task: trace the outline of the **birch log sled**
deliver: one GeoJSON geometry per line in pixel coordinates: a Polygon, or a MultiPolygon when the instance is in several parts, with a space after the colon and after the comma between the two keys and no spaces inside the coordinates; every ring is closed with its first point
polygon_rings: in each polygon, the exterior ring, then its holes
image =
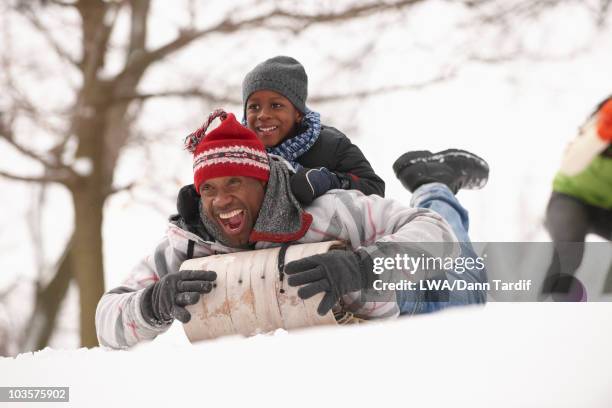
{"type": "MultiPolygon", "coordinates": [[[[323,292],[307,300],[301,300],[297,294],[298,287],[289,287],[286,277],[281,280],[278,266],[281,247],[210,256],[186,261],[181,265],[181,270],[211,270],[217,273],[216,287],[208,294],[203,295],[198,303],[187,308],[193,318],[183,326],[188,339],[192,342],[236,334],[248,336],[272,331],[281,328],[288,330],[312,326],[337,324],[332,311],[323,316],[318,315],[317,308],[323,296],[323,292]]],[[[344,244],[339,241],[319,242],[321,243],[300,244],[289,246],[285,254],[285,264],[309,256],[327,252],[332,249],[345,248],[344,244]]]]}

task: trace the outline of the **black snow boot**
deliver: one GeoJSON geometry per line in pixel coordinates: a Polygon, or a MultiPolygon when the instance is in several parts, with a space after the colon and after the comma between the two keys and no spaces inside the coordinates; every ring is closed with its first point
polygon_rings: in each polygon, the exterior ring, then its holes
{"type": "Polygon", "coordinates": [[[488,179],[489,167],[486,161],[474,154],[463,150],[450,149],[435,153],[428,151],[416,151],[408,152],[399,157],[392,166],[396,176],[409,191],[413,192],[420,186],[428,183],[439,182],[445,184],[455,194],[461,189],[479,189],[485,186],[488,179]]]}

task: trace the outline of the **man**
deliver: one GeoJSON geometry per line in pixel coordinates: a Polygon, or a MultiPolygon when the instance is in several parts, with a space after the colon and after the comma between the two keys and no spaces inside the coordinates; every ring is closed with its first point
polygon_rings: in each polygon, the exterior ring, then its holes
{"type": "MultiPolygon", "coordinates": [[[[187,146],[194,154],[194,188],[183,188],[179,196],[178,215],[171,217],[167,235],[153,253],[139,264],[124,285],[110,291],[100,299],[96,315],[97,334],[101,345],[116,348],[127,348],[142,340],[151,339],[167,330],[175,318],[184,323],[191,319],[186,306],[197,303],[200,297],[214,290],[215,271],[178,271],[185,259],[223,253],[268,248],[290,243],[311,243],[338,239],[344,241],[352,251],[337,250],[291,262],[285,269],[290,286],[302,286],[297,293],[304,299],[324,292],[317,311],[323,315],[340,302],[346,310],[363,319],[397,317],[398,312],[419,313],[454,304],[483,303],[486,296],[480,291],[470,291],[442,298],[414,291],[386,302],[370,301],[359,295],[372,289],[373,281],[381,277],[373,272],[373,259],[383,256],[392,257],[401,253],[422,253],[422,246],[413,243],[446,243],[433,250],[441,256],[457,254],[456,237],[448,223],[437,213],[425,208],[409,208],[396,201],[365,195],[357,191],[331,190],[303,209],[291,193],[289,168],[283,161],[267,154],[263,145],[252,131],[239,124],[232,113],[217,112],[206,125],[188,137],[187,146]],[[206,134],[206,129],[214,117],[219,115],[224,119],[218,127],[206,134]]],[[[443,153],[453,160],[441,164],[440,157],[427,152],[401,158],[399,177],[422,198],[421,204],[433,206],[438,198],[443,199],[450,215],[453,208],[464,212],[445,183],[454,189],[479,184],[483,173],[468,174],[466,165],[478,165],[474,156],[443,153]]],[[[464,278],[472,281],[486,280],[484,271],[480,274],[467,274],[464,278]]],[[[458,275],[452,271],[443,273],[435,279],[456,279],[458,275]]]]}

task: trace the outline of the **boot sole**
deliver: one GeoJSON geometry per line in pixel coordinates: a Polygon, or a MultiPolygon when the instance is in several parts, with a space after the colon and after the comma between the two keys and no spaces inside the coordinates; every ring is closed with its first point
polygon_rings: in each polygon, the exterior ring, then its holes
{"type": "Polygon", "coordinates": [[[432,151],[412,151],[402,154],[393,164],[393,169],[396,176],[405,168],[409,166],[418,162],[425,161],[427,158],[432,156],[432,151]]]}
{"type": "Polygon", "coordinates": [[[488,163],[483,159],[475,154],[464,150],[456,149],[448,149],[432,155],[435,157],[436,161],[449,163],[449,166],[453,167],[452,162],[457,159],[461,160],[463,164],[470,163],[470,171],[467,173],[472,176],[467,176],[461,188],[462,189],[480,189],[484,187],[488,181],[489,169],[488,163]]]}
{"type": "Polygon", "coordinates": [[[432,153],[429,151],[417,151],[405,153],[394,162],[393,167],[396,176],[401,180],[400,174],[406,168],[418,164],[426,165],[430,163],[447,163],[450,168],[455,168],[452,162],[460,158],[462,166],[469,165],[469,172],[462,172],[465,176],[461,189],[479,189],[485,186],[488,180],[489,168],[488,163],[480,157],[470,152],[459,149],[448,149],[437,153],[432,153]]]}

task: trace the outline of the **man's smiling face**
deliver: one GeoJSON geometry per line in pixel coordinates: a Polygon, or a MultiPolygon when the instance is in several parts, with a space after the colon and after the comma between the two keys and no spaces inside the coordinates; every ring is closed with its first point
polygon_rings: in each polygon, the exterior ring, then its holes
{"type": "Polygon", "coordinates": [[[233,247],[242,247],[249,243],[249,238],[263,201],[266,183],[260,180],[251,177],[237,176],[215,177],[205,181],[199,187],[204,214],[211,220],[216,222],[226,241],[233,247]]]}

